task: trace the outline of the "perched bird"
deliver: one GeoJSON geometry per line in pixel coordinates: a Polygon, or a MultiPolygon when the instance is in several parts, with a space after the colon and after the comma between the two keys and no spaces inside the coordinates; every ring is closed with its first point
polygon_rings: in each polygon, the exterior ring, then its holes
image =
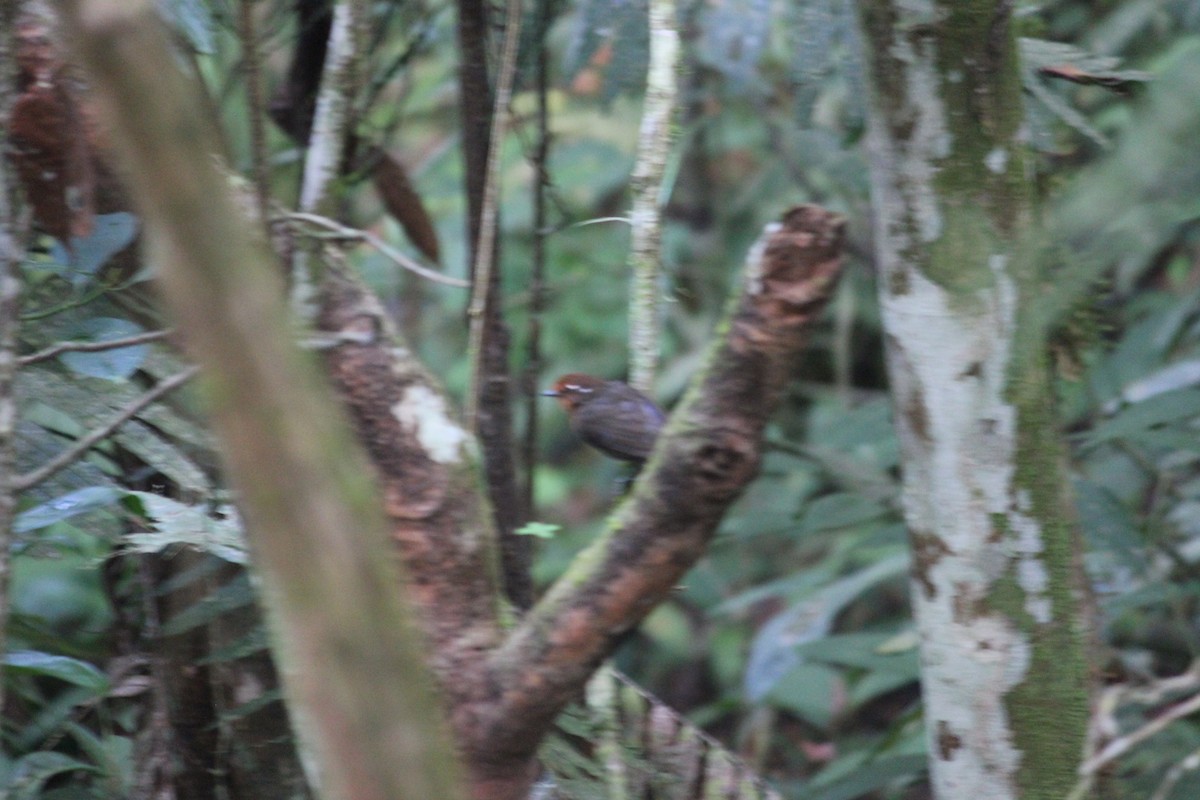
{"type": "Polygon", "coordinates": [[[552,390],[542,392],[544,396],[556,397],[567,413],[570,427],[584,442],[614,458],[641,464],[651,453],[656,439],[665,421],[665,414],[653,401],[632,387],[620,381],[608,381],[585,374],[572,373],[558,377],[552,390]]]}

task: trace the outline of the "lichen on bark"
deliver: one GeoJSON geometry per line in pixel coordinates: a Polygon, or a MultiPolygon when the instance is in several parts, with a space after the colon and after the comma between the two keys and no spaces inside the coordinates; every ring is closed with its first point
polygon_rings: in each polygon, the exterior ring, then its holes
{"type": "Polygon", "coordinates": [[[1083,589],[1053,394],[1042,350],[1013,346],[1036,291],[1036,266],[1020,248],[1035,216],[1022,130],[1021,84],[1008,4],[991,0],[915,4],[874,0],[860,4],[870,84],[870,142],[882,311],[903,461],[906,515],[915,549],[913,598],[922,644],[923,682],[935,793],[946,800],[976,794],[994,799],[1062,797],[1071,788],[1081,755],[1087,714],[1083,589]]]}

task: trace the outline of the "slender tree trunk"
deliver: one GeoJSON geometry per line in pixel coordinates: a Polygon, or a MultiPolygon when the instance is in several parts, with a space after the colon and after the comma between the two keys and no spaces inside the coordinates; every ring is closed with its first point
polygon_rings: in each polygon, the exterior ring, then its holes
{"type": "Polygon", "coordinates": [[[1014,341],[1037,285],[1036,265],[1021,262],[1019,245],[1035,218],[1024,137],[1020,77],[1009,3],[993,0],[921,4],[866,0],[860,4],[870,87],[870,150],[880,294],[898,431],[903,451],[905,511],[914,553],[913,600],[920,634],[926,721],[935,793],[942,800],[1063,797],[1075,783],[1088,718],[1086,609],[1075,526],[1049,372],[1040,346],[1018,351],[1040,355],[1014,360],[1014,341]]]}
{"type": "MultiPolygon", "coordinates": [[[[489,257],[492,261],[485,289],[482,347],[478,396],[467,400],[466,406],[476,408],[475,431],[480,443],[494,520],[499,534],[504,590],[509,599],[521,609],[531,605],[533,591],[529,571],[532,555],[530,537],[515,535],[523,515],[517,487],[515,453],[513,441],[511,383],[508,368],[510,334],[501,309],[501,288],[502,276],[499,242],[493,238],[489,257]]],[[[468,210],[467,230],[472,271],[479,262],[478,250],[482,231],[494,100],[487,63],[488,29],[487,4],[479,0],[459,0],[457,31],[459,51],[459,83],[465,183],[468,210]]],[[[494,224],[499,225],[498,212],[494,224]]]]}

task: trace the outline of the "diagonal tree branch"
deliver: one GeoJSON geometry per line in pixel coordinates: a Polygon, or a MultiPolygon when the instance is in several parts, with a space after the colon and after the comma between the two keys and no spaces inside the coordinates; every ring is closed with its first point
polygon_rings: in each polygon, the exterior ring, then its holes
{"type": "Polygon", "coordinates": [[[489,746],[517,756],[548,727],[603,658],[672,588],[703,552],[725,510],[756,475],[763,448],[762,432],[777,404],[807,332],[828,299],[839,274],[844,220],[810,205],[789,210],[780,224],[771,226],[750,255],[743,293],[734,305],[724,336],[710,351],[706,369],[674,413],[631,497],[614,515],[607,534],[581,555],[546,597],[523,620],[489,662],[490,685],[505,687],[479,720],[489,746]]]}
{"type": "Polygon", "coordinates": [[[17,365],[26,366],[48,360],[66,352],[100,352],[159,341],[171,335],[174,331],[168,330],[157,330],[124,337],[98,341],[63,341],[42,350],[17,358],[17,365]]]}

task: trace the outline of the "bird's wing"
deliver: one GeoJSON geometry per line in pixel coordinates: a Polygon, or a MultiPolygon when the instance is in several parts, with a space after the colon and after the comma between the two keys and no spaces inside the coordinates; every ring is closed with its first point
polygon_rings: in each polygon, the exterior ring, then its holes
{"type": "Polygon", "coordinates": [[[615,458],[626,460],[643,461],[649,456],[665,420],[663,412],[646,397],[634,396],[621,398],[614,409],[610,403],[597,408],[595,404],[586,404],[578,410],[575,420],[576,429],[583,440],[590,445],[615,458]]]}

